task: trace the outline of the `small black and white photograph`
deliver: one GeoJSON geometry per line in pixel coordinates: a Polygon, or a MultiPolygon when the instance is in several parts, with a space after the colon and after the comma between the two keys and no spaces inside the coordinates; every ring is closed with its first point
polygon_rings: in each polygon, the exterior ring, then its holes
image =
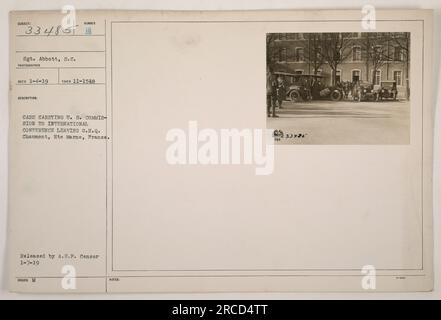
{"type": "Polygon", "coordinates": [[[274,130],[275,144],[410,144],[410,32],[356,32],[354,33],[267,33],[266,38],[266,50],[267,128],[274,130]]]}

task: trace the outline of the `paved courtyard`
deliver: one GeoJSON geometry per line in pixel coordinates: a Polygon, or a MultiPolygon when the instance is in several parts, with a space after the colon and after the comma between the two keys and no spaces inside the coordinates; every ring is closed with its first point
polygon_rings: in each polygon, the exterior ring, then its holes
{"type": "Polygon", "coordinates": [[[267,118],[267,128],[281,130],[284,134],[276,144],[408,144],[410,137],[410,102],[402,101],[361,102],[347,101],[334,102],[330,101],[314,101],[299,103],[294,103],[286,100],[277,112],[278,118],[267,118]]]}

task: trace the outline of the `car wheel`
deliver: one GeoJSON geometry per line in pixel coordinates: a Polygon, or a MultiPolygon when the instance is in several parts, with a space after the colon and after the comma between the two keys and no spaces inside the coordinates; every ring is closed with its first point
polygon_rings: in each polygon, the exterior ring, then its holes
{"type": "Polygon", "coordinates": [[[291,101],[296,102],[302,101],[301,100],[300,93],[298,91],[294,90],[292,91],[291,91],[289,95],[291,100],[291,101]]]}
{"type": "Polygon", "coordinates": [[[338,90],[334,90],[331,94],[331,100],[333,101],[337,101],[341,100],[342,96],[341,92],[338,90]]]}

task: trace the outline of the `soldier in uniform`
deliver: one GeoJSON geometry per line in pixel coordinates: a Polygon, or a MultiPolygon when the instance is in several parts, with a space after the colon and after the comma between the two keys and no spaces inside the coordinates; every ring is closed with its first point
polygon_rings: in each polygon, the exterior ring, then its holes
{"type": "Polygon", "coordinates": [[[267,68],[267,116],[270,117],[277,117],[275,107],[276,109],[276,82],[269,68],[267,68]]]}
{"type": "Polygon", "coordinates": [[[280,75],[277,79],[276,88],[276,98],[278,105],[280,109],[282,108],[282,104],[285,99],[286,95],[286,90],[283,78],[280,75]]]}

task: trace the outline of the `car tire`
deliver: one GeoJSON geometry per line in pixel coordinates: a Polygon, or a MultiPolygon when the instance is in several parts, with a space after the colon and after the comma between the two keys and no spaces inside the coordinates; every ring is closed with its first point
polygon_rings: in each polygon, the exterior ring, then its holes
{"type": "Polygon", "coordinates": [[[290,92],[289,96],[291,100],[291,101],[296,102],[300,102],[302,100],[300,94],[297,90],[294,90],[290,92]]]}
{"type": "Polygon", "coordinates": [[[359,93],[356,93],[353,98],[355,100],[353,101],[360,102],[361,101],[361,97],[359,93]]]}
{"type": "Polygon", "coordinates": [[[342,93],[338,90],[334,90],[331,94],[330,96],[332,101],[340,101],[342,97],[342,93]]]}

